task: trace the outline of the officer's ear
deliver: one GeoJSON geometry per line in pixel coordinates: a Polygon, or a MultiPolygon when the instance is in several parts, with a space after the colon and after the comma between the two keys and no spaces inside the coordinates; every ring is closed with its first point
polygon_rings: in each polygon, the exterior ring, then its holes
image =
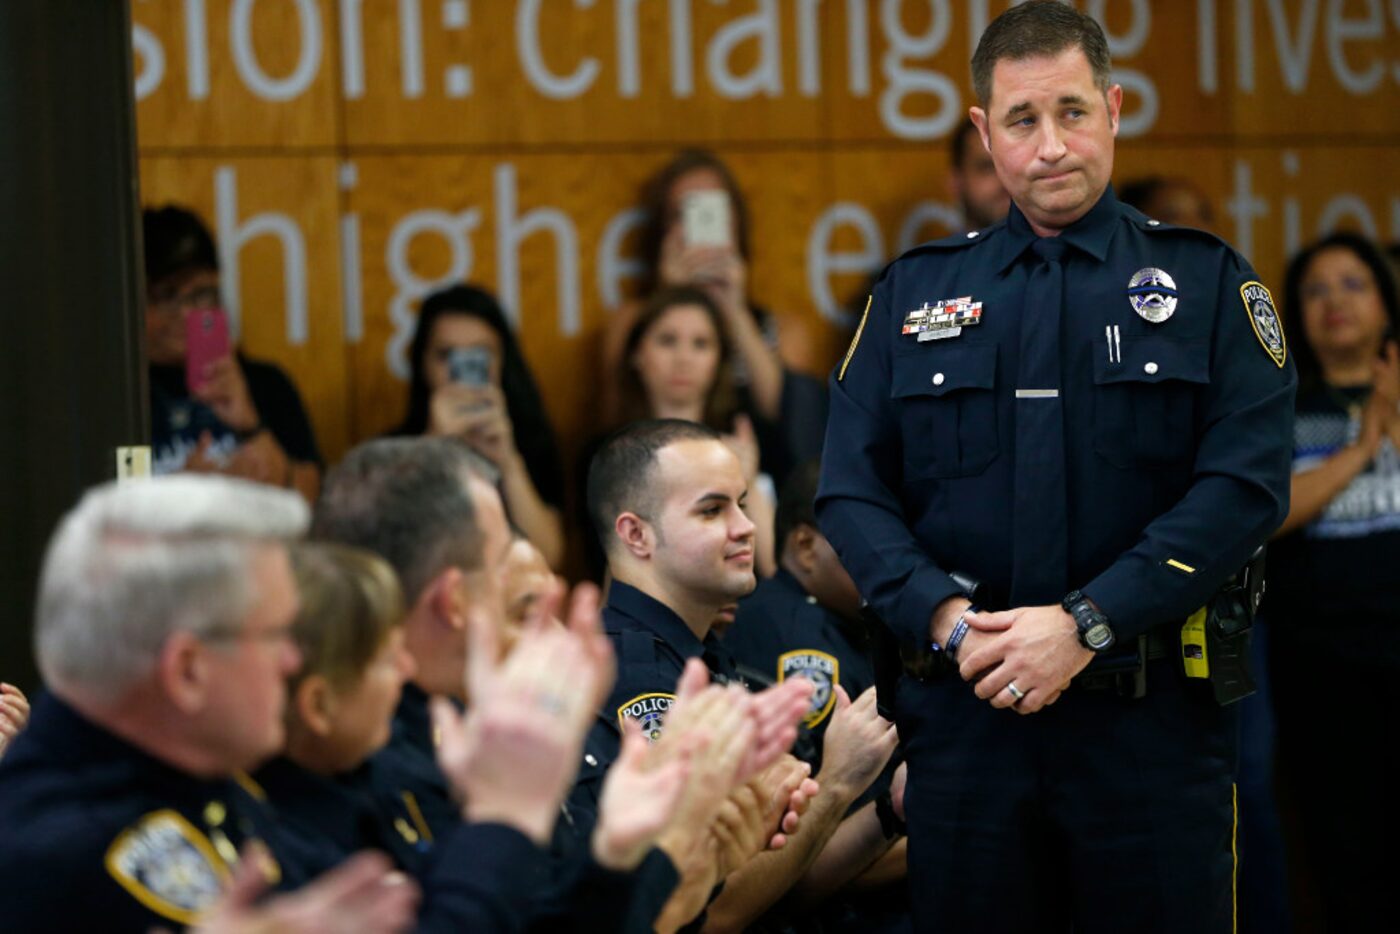
{"type": "Polygon", "coordinates": [[[333,729],[336,704],[334,694],[327,679],[319,674],[311,674],[301,680],[297,686],[292,699],[293,708],[299,720],[308,731],[319,738],[323,738],[329,735],[333,729]]]}
{"type": "Polygon", "coordinates": [[[986,110],[979,106],[969,107],[969,117],[976,128],[984,146],[990,154],[991,150],[989,135],[989,118],[986,110]]]}
{"type": "Polygon", "coordinates": [[[1105,94],[1105,98],[1110,128],[1113,136],[1117,136],[1119,129],[1119,119],[1121,110],[1123,93],[1121,85],[1115,84],[1109,88],[1105,94]]]}
{"type": "Polygon", "coordinates": [[[615,521],[614,529],[618,540],[616,546],[622,549],[635,558],[645,560],[651,557],[655,549],[655,536],[650,524],[640,516],[632,512],[622,512],[615,521]]]}
{"type": "Polygon", "coordinates": [[[449,566],[432,579],[421,595],[418,602],[429,610],[433,619],[449,629],[460,632],[465,630],[466,622],[467,598],[464,588],[466,574],[459,567],[449,566]]]}
{"type": "Polygon", "coordinates": [[[208,653],[210,649],[194,634],[186,630],[177,629],[165,640],[157,660],[156,673],[164,694],[181,713],[194,714],[202,710],[213,674],[210,668],[208,653]]]}

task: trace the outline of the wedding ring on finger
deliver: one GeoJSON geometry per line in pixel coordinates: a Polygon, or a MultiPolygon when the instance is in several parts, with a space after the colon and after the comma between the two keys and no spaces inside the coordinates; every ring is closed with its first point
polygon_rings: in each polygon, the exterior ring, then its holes
{"type": "Polygon", "coordinates": [[[1026,695],[1013,682],[1009,682],[1006,687],[1006,689],[1014,698],[1015,702],[1019,702],[1026,695]]]}

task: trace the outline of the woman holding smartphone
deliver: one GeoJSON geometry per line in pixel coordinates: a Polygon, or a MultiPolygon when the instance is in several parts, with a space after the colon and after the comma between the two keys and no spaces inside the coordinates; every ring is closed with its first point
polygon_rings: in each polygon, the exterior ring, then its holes
{"type": "Polygon", "coordinates": [[[1382,253],[1369,241],[1352,233],[1334,233],[1305,248],[1291,261],[1285,281],[1284,322],[1299,375],[1290,512],[1269,552],[1267,618],[1281,770],[1297,815],[1305,857],[1289,864],[1307,866],[1315,880],[1328,930],[1366,930],[1389,909],[1389,864],[1374,857],[1400,833],[1400,805],[1393,794],[1389,750],[1392,745],[1391,686],[1400,680],[1400,400],[1400,353],[1393,338],[1400,315],[1396,287],[1382,253]]]}
{"type": "Polygon", "coordinates": [[[431,294],[423,301],[409,351],[410,371],[407,413],[392,435],[440,435],[460,438],[497,467],[501,475],[500,488],[510,519],[557,570],[564,557],[566,541],[562,521],[563,477],[557,444],[536,385],[498,301],[487,291],[468,285],[456,285],[431,294]]]}
{"type": "MultiPolygon", "coordinates": [[[[783,357],[801,361],[810,355],[801,323],[789,317],[778,327],[777,318],[753,302],[748,206],[732,173],[719,157],[702,150],[686,150],[662,167],[643,187],[640,202],[646,217],[640,234],[643,269],[638,301],[626,303],[610,318],[603,339],[604,372],[613,373],[625,365],[627,339],[646,299],[660,289],[687,285],[705,291],[717,310],[732,360],[727,376],[740,409],[750,416],[762,447],[764,469],[780,481],[793,465],[820,455],[826,410],[823,383],[785,366],[783,357]]],[[[603,412],[606,425],[622,421],[622,397],[604,381],[603,412]]]]}
{"type": "Polygon", "coordinates": [[[231,344],[221,296],[217,250],[207,229],[194,213],[173,205],[142,211],[146,279],[145,342],[150,392],[153,473],[162,474],[184,471],[220,473],[295,490],[313,504],[319,490],[321,459],[310,421],[295,385],[277,365],[248,358],[231,344]]]}

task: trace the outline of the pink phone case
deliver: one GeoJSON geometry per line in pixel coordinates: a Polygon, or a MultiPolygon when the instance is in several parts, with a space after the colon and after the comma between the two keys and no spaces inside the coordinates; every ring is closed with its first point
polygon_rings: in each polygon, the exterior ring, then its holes
{"type": "Polygon", "coordinates": [[[209,364],[230,354],[230,346],[227,315],[220,307],[194,309],[186,316],[186,378],[188,387],[192,392],[205,382],[204,371],[209,364]]]}

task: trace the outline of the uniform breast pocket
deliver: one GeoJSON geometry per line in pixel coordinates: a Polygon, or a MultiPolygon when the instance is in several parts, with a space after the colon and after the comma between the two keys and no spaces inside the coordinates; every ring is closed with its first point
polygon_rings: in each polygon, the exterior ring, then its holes
{"type": "Polygon", "coordinates": [[[1195,452],[1195,399],[1198,389],[1209,382],[1209,342],[1180,340],[1151,336],[1122,340],[1120,361],[1109,361],[1102,352],[1102,344],[1095,344],[1095,391],[1094,434],[1096,451],[1113,465],[1128,468],[1178,466],[1191,461],[1195,452]]]}
{"type": "Polygon", "coordinates": [[[997,456],[999,448],[997,414],[995,400],[996,346],[967,344],[953,347],[931,348],[928,352],[896,357],[893,362],[892,397],[899,412],[904,454],[904,479],[953,478],[980,475],[997,456]]]}

